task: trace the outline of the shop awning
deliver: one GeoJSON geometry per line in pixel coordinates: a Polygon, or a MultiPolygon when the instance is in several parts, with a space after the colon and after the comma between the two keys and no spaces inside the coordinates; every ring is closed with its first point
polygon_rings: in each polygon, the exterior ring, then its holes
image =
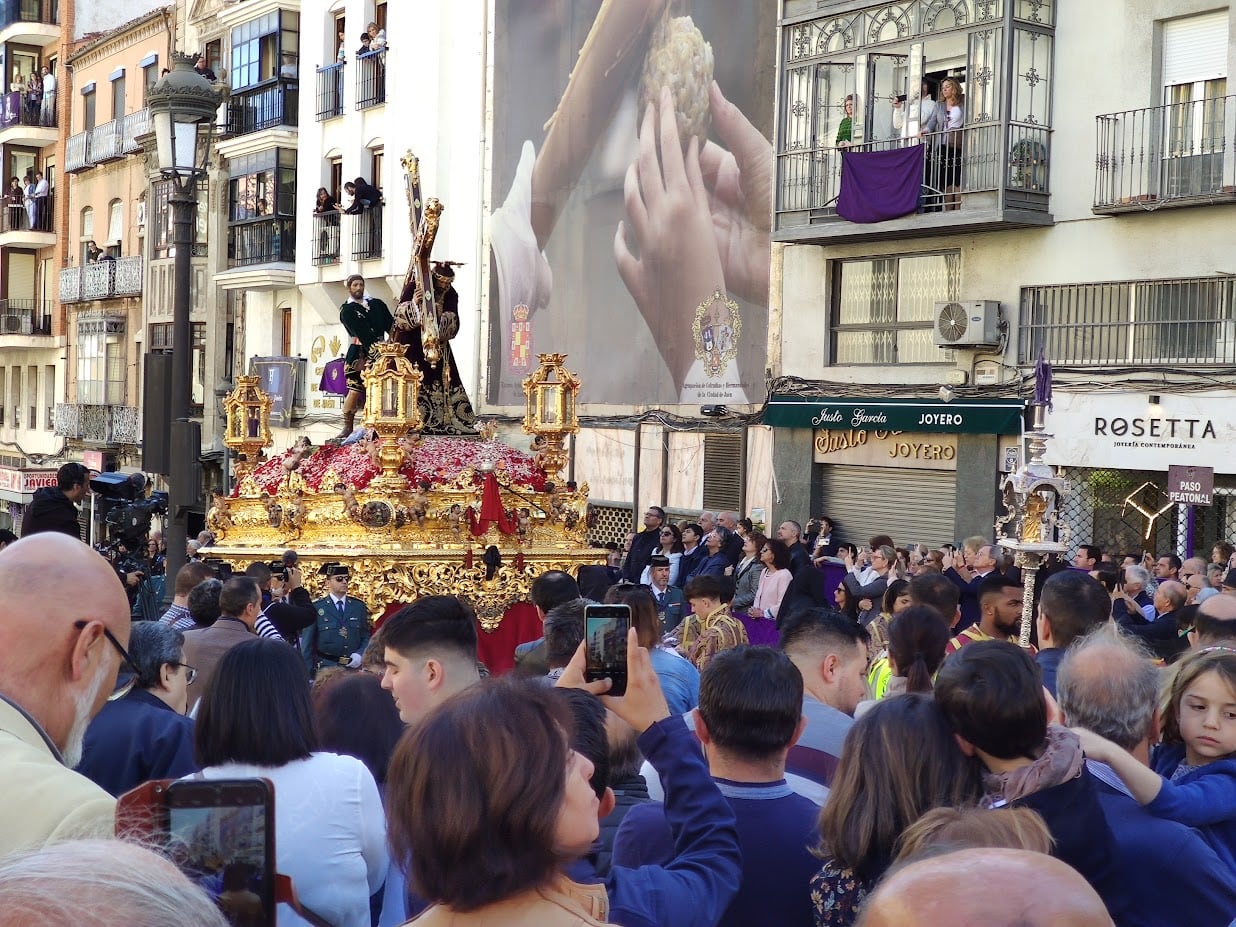
{"type": "Polygon", "coordinates": [[[1019,399],[986,400],[982,399],[959,399],[948,402],[926,399],[866,399],[772,394],[763,415],[764,424],[777,427],[836,430],[926,432],[965,434],[1019,434],[1022,428],[1022,414],[1026,403],[1019,399]]]}

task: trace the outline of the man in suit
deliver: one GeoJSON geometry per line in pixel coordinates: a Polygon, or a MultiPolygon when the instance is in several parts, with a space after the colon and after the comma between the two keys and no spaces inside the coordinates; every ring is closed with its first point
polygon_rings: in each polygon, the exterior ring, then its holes
{"type": "Polygon", "coordinates": [[[738,517],[736,513],[731,511],[720,512],[717,518],[717,524],[726,529],[729,534],[725,547],[725,552],[730,565],[735,567],[742,560],[743,537],[737,533],[738,525],[738,517]]]}
{"type": "Polygon", "coordinates": [[[324,665],[342,666],[354,669],[360,669],[363,654],[371,636],[368,609],[363,602],[347,594],[350,572],[346,565],[332,562],[323,564],[319,572],[327,577],[328,595],[313,602],[317,617],[315,623],[307,628],[302,638],[302,651],[311,677],[324,665]]]}
{"type": "Polygon", "coordinates": [[[945,553],[943,560],[944,574],[960,589],[962,618],[957,630],[961,630],[977,623],[981,617],[978,593],[982,580],[996,571],[998,549],[991,545],[976,545],[972,547],[966,544],[961,555],[945,553]]]}
{"type": "Polygon", "coordinates": [[[778,613],[778,627],[782,624],[782,619],[792,611],[805,608],[829,606],[823,583],[823,574],[813,566],[810,554],[802,542],[802,526],[796,521],[788,520],[781,523],[777,530],[777,536],[788,548],[792,578],[778,613]]]}
{"type": "Polygon", "coordinates": [[[0,610],[0,769],[4,769],[4,789],[0,791],[0,855],[32,850],[56,839],[114,836],[115,799],[72,769],[81,759],[84,736],[91,720],[102,709],[128,656],[123,653],[130,636],[130,607],[119,580],[105,559],[79,541],[53,531],[11,543],[0,556],[0,583],[7,592],[0,610]]]}
{"type": "Polygon", "coordinates": [[[655,600],[663,634],[676,627],[682,618],[685,599],[681,588],[668,584],[671,567],[669,557],[657,554],[650,559],[650,590],[655,600]]]}
{"type": "Polygon", "coordinates": [[[184,651],[184,662],[197,670],[196,678],[188,687],[188,698],[191,711],[201,697],[208,689],[216,666],[222,655],[234,646],[252,637],[254,625],[260,613],[260,590],[256,581],[247,576],[235,575],[224,582],[219,595],[220,617],[209,627],[185,632],[184,651]]]}

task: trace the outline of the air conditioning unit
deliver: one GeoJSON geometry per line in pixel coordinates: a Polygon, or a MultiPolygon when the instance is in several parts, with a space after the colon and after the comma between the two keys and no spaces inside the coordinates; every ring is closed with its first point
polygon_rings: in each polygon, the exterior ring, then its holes
{"type": "Polygon", "coordinates": [[[935,323],[933,331],[933,341],[936,346],[946,348],[981,346],[994,346],[1000,344],[999,317],[999,302],[994,300],[960,302],[941,302],[935,304],[935,323]]]}
{"type": "Polygon", "coordinates": [[[0,317],[0,328],[6,333],[20,333],[22,330],[22,315],[6,314],[0,317]]]}

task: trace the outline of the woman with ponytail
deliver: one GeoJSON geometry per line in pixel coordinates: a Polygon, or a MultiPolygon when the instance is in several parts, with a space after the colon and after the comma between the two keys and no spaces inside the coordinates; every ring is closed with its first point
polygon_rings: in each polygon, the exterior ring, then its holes
{"type": "Polygon", "coordinates": [[[900,612],[889,626],[887,656],[876,661],[869,670],[868,685],[871,700],[862,702],[856,707],[856,717],[880,699],[909,692],[932,693],[934,676],[943,662],[951,631],[936,609],[928,606],[914,605],[900,612]]]}

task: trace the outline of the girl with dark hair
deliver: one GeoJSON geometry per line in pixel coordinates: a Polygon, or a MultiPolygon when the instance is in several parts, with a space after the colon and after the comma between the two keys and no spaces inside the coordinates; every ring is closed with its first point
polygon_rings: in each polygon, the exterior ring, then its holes
{"type": "Polygon", "coordinates": [[[976,803],[982,794],[976,768],[958,747],[949,724],[930,696],[910,694],[880,702],[854,723],[846,737],[837,772],[819,818],[820,842],[817,852],[825,863],[810,884],[816,927],[848,927],[855,922],[862,902],[891,864],[902,832],[928,811],[940,807],[958,807],[976,803]]]}
{"type": "Polygon", "coordinates": [[[838,610],[856,623],[859,621],[858,602],[859,600],[851,595],[844,584],[838,584],[834,592],[834,601],[838,610]]]}
{"type": "Polygon", "coordinates": [[[912,601],[909,592],[909,581],[904,579],[898,579],[888,583],[883,598],[881,611],[878,617],[871,621],[867,629],[871,637],[869,652],[875,655],[883,656],[887,650],[889,628],[894,617],[909,607],[912,601]]]}
{"type": "Polygon", "coordinates": [[[735,590],[731,605],[731,613],[736,614],[745,614],[753,607],[760,580],[766,569],[761,560],[760,553],[767,541],[764,535],[754,532],[745,537],[742,548],[742,557],[734,569],[733,575],[735,586],[735,590]]]}
{"type": "Polygon", "coordinates": [[[892,674],[885,695],[890,696],[905,692],[932,693],[934,676],[943,662],[951,631],[933,608],[926,606],[910,606],[901,613],[889,628],[888,657],[892,674]]]}
{"type": "MultiPolygon", "coordinates": [[[[304,662],[296,650],[281,642],[259,638],[239,643],[224,654],[199,705],[194,739],[203,779],[267,778],[276,786],[275,821],[278,872],[290,876],[303,905],[337,927],[370,927],[370,897],[381,888],[388,866],[383,809],[373,776],[357,758],[321,751],[304,662]]],[[[279,915],[280,926],[305,923],[285,909],[279,915]]]]}

